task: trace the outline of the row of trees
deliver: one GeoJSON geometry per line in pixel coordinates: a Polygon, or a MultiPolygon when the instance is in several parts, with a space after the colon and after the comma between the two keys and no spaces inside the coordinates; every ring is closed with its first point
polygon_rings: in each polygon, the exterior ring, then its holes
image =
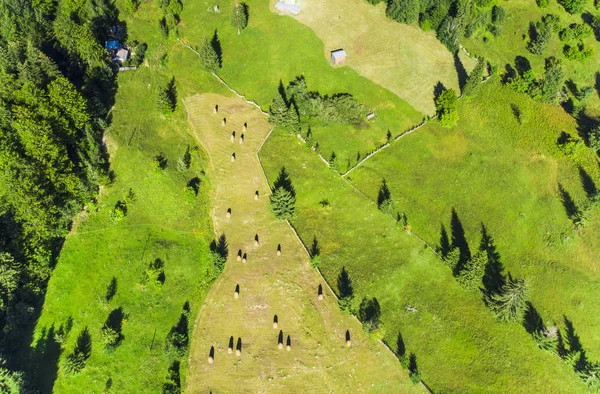
{"type": "Polygon", "coordinates": [[[73,215],[97,193],[98,182],[108,182],[106,161],[101,142],[106,116],[112,104],[116,85],[110,60],[101,44],[109,38],[110,27],[117,23],[117,12],[112,3],[102,1],[92,2],[83,7],[72,1],[39,1],[34,8],[31,2],[3,0],[0,16],[0,171],[2,175],[0,191],[0,300],[0,358],[15,360],[11,355],[18,348],[28,348],[20,339],[26,340],[38,312],[36,308],[42,298],[54,261],[73,215]]]}
{"type": "MultiPolygon", "coordinates": [[[[495,36],[501,35],[501,27],[506,18],[506,11],[498,5],[492,5],[490,0],[479,0],[472,2],[461,0],[387,0],[386,14],[389,18],[405,24],[411,24],[418,20],[420,27],[424,30],[435,30],[438,38],[453,54],[459,49],[461,40],[465,37],[469,37],[479,30],[484,29],[489,31],[495,36]]],[[[378,3],[382,0],[368,0],[372,3],[378,3]]]]}
{"type": "Polygon", "coordinates": [[[562,89],[566,79],[566,73],[563,65],[561,61],[555,57],[551,56],[545,60],[545,71],[542,79],[536,79],[529,62],[525,57],[518,57],[515,63],[515,67],[508,65],[507,70],[503,82],[516,91],[529,94],[533,99],[549,103],[558,103],[560,98],[562,89]]]}
{"type": "Polygon", "coordinates": [[[269,122],[281,126],[291,132],[299,132],[301,123],[327,123],[358,124],[366,114],[366,108],[351,95],[347,93],[338,93],[331,96],[323,96],[317,92],[308,90],[304,76],[299,76],[285,88],[282,82],[269,110],[269,122]]]}

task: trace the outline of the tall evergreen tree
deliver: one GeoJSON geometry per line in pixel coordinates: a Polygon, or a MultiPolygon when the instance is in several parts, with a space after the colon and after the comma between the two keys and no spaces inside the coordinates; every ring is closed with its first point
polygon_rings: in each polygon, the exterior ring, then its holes
{"type": "Polygon", "coordinates": [[[204,38],[199,54],[201,59],[201,63],[204,69],[209,72],[214,73],[220,68],[220,63],[218,54],[214,47],[209,39],[204,38]]]}
{"type": "Polygon", "coordinates": [[[279,90],[277,94],[274,98],[269,110],[269,122],[276,125],[284,123],[288,117],[289,109],[282,94],[279,90]]]}
{"type": "Polygon", "coordinates": [[[238,3],[233,6],[232,10],[231,23],[237,30],[238,36],[242,30],[246,28],[248,23],[248,6],[244,3],[238,3]]]}
{"type": "Polygon", "coordinates": [[[501,321],[510,322],[522,322],[525,314],[528,308],[529,294],[529,284],[525,280],[509,278],[507,282],[502,288],[501,292],[492,296],[492,309],[496,315],[501,321]]]}
{"type": "Polygon", "coordinates": [[[463,88],[463,92],[466,96],[470,96],[474,94],[482,80],[485,66],[485,58],[479,58],[477,63],[475,67],[469,75],[467,79],[463,88]]]}
{"type": "Polygon", "coordinates": [[[282,187],[275,188],[270,200],[271,208],[277,218],[282,219],[291,219],[295,212],[295,198],[291,192],[282,187]]]}
{"type": "Polygon", "coordinates": [[[488,256],[486,251],[480,251],[473,256],[464,266],[456,280],[465,288],[475,290],[482,284],[482,280],[488,261],[488,256]]]}

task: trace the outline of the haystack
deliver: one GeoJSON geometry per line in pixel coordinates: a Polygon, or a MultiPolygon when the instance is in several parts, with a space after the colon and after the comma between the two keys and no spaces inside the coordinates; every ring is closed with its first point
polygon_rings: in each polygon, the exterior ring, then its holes
{"type": "Polygon", "coordinates": [[[238,337],[236,348],[236,356],[240,356],[241,354],[242,346],[242,342],[241,337],[238,337]]]}
{"type": "Polygon", "coordinates": [[[233,350],[234,338],[232,335],[229,340],[228,350],[228,354],[232,354],[233,350]]]}
{"type": "Polygon", "coordinates": [[[345,338],[346,336],[346,346],[349,347],[351,346],[351,339],[349,330],[347,330],[346,333],[345,338]]]}
{"type": "Polygon", "coordinates": [[[281,246],[282,245],[278,244],[277,249],[277,256],[280,256],[281,254],[281,246]]]}
{"type": "Polygon", "coordinates": [[[240,288],[239,284],[237,284],[235,290],[234,295],[234,299],[238,299],[239,295],[240,288]]]}
{"type": "Polygon", "coordinates": [[[273,322],[273,329],[277,329],[278,327],[278,316],[276,315],[274,315],[273,322]]]}
{"type": "Polygon", "coordinates": [[[231,216],[232,211],[231,208],[228,208],[226,212],[226,218],[230,218],[231,216]]]}
{"type": "Polygon", "coordinates": [[[322,300],[323,298],[323,289],[321,284],[319,284],[318,289],[318,300],[322,300]]]}
{"type": "Polygon", "coordinates": [[[286,350],[289,351],[291,350],[291,339],[289,335],[288,334],[286,341],[286,350]]]}
{"type": "Polygon", "coordinates": [[[208,362],[209,364],[213,364],[214,360],[214,346],[211,346],[210,352],[209,353],[208,362]]]}
{"type": "Polygon", "coordinates": [[[222,121],[222,126],[225,126],[227,121],[226,122],[226,118],[223,118],[222,121]]]}
{"type": "Polygon", "coordinates": [[[282,349],[283,347],[283,333],[281,329],[278,336],[278,349],[282,349]]]}

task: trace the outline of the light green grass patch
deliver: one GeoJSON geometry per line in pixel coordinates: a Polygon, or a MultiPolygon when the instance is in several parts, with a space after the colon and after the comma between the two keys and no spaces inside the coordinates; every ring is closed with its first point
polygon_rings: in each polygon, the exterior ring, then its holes
{"type": "MultiPolygon", "coordinates": [[[[115,392],[160,391],[170,362],[164,351],[165,339],[171,327],[175,325],[186,301],[190,303],[193,315],[198,310],[208,289],[208,242],[213,236],[206,209],[208,184],[202,174],[205,161],[193,140],[189,137],[185,113],[180,108],[168,118],[159,113],[156,104],[157,86],[167,81],[167,75],[143,68],[119,76],[120,88],[112,114],[112,123],[105,136],[115,182],[102,188],[97,205],[88,205],[88,210],[78,216],[74,230],[67,238],[49,284],[42,315],[37,324],[33,346],[45,351],[46,363],[39,377],[46,391],[52,390],[59,348],[47,330],[56,330],[72,317],[73,325],[60,357],[60,366],[53,391],[101,393],[108,387],[115,392]],[[73,349],[77,336],[87,326],[92,336],[92,355],[83,371],[76,375],[68,375],[62,367],[66,357],[73,349]],[[100,341],[100,331],[110,312],[120,307],[124,308],[123,341],[113,352],[105,351],[100,341]],[[164,261],[165,282],[161,285],[145,281],[144,272],[156,257],[164,261]],[[109,216],[117,201],[127,199],[127,217],[114,223],[109,216]],[[194,176],[202,178],[201,190],[197,198],[185,191],[186,183],[194,176]],[[176,162],[189,146],[193,161],[189,169],[178,172],[176,162]],[[157,170],[152,167],[153,157],[161,152],[168,158],[167,170],[157,170]],[[110,302],[105,301],[106,289],[114,276],[117,281],[117,292],[110,302]]],[[[185,380],[185,359],[181,376],[185,380]]]]}
{"type": "Polygon", "coordinates": [[[562,184],[581,210],[590,205],[582,187],[577,166],[581,166],[598,185],[600,177],[595,154],[584,146],[575,161],[565,157],[555,145],[562,131],[577,136],[577,123],[559,108],[549,105],[541,105],[494,82],[483,85],[480,96],[470,101],[461,101],[459,105],[460,122],[451,130],[441,128],[437,122],[433,122],[367,161],[350,175],[351,182],[372,199],[376,199],[381,180],[385,178],[399,209],[405,212],[413,229],[433,245],[439,242],[441,223],[448,229],[451,209],[455,208],[465,228],[471,251],[476,249],[480,239],[480,227],[483,222],[495,240],[504,266],[513,276],[528,278],[532,284],[532,301],[548,325],[564,326],[563,315],[572,321],[589,358],[594,360],[600,359],[600,338],[596,328],[600,323],[598,315],[590,312],[599,309],[600,292],[597,256],[597,242],[592,239],[598,228],[598,208],[589,212],[589,223],[581,230],[575,231],[572,222],[568,219],[558,194],[558,183],[562,184]],[[530,113],[528,120],[521,126],[512,115],[511,103],[530,113]]]}
{"type": "Polygon", "coordinates": [[[293,137],[277,130],[269,139],[260,153],[269,179],[273,181],[282,165],[288,170],[297,193],[297,216],[293,222],[305,243],[310,243],[315,235],[321,248],[322,271],[329,283],[335,285],[341,267],[347,267],[354,284],[356,305],[364,296],[377,297],[381,306],[385,333],[384,340],[394,349],[398,330],[403,335],[408,351],[416,353],[418,366],[424,379],[434,392],[548,392],[557,391],[584,392],[585,388],[570,368],[552,354],[537,348],[527,333],[518,325],[498,323],[490,311],[485,308],[478,293],[470,293],[461,288],[441,261],[417,239],[398,228],[394,220],[383,213],[330,170],[312,153],[293,137]],[[321,200],[328,200],[329,206],[322,208],[321,200]]]}

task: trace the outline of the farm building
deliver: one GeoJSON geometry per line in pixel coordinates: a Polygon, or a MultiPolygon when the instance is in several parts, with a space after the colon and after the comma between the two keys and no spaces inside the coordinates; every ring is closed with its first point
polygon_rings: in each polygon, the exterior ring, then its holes
{"type": "Polygon", "coordinates": [[[281,12],[282,13],[286,13],[294,15],[298,15],[300,11],[300,6],[296,0],[281,0],[276,3],[275,8],[281,12]]]}
{"type": "Polygon", "coordinates": [[[127,49],[123,48],[122,48],[118,50],[114,58],[113,57],[113,61],[119,61],[122,63],[128,60],[129,55],[129,51],[127,49]]]}
{"type": "Polygon", "coordinates": [[[336,65],[343,64],[345,60],[346,56],[346,52],[342,49],[338,49],[331,52],[331,60],[334,65],[336,65]]]}

